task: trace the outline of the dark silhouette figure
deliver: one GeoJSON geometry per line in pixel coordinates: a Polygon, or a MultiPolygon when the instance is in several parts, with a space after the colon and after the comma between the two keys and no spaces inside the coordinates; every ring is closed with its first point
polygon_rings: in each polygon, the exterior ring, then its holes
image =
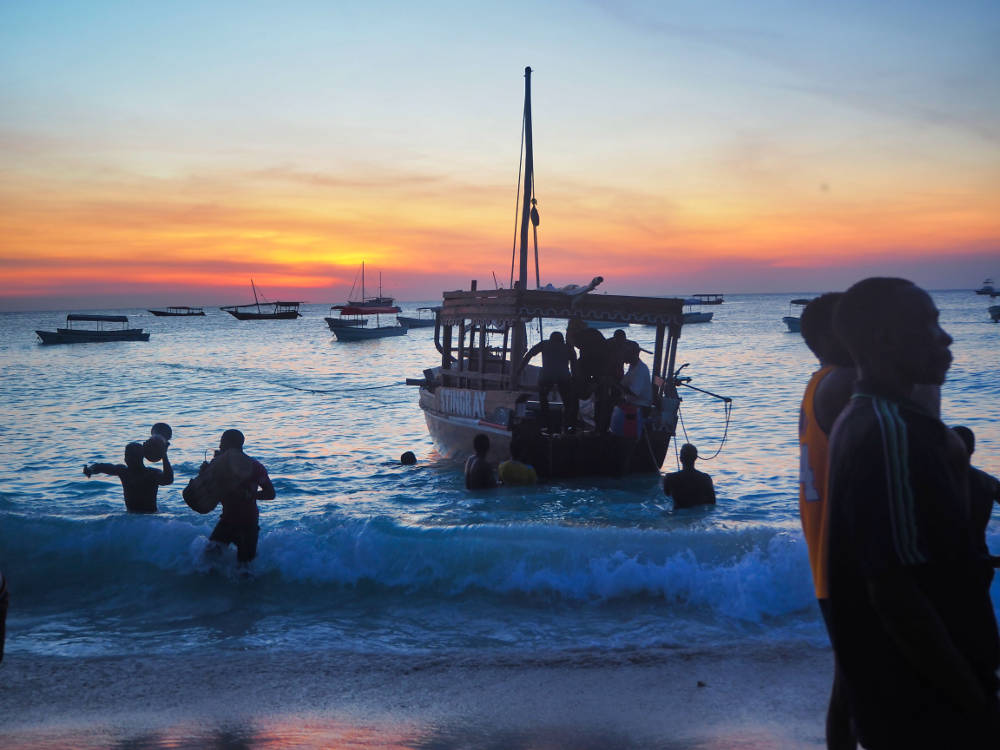
{"type": "Polygon", "coordinates": [[[682,470],[665,475],[663,481],[663,488],[664,494],[672,497],[674,501],[674,509],[680,509],[716,503],[716,498],[713,481],[709,475],[694,468],[698,455],[697,448],[689,442],[682,446],[680,453],[682,470]]]}
{"type": "MultiPolygon", "coordinates": [[[[241,567],[246,567],[256,557],[259,533],[259,508],[256,501],[275,499],[276,493],[266,468],[258,461],[246,455],[243,451],[245,437],[239,430],[229,429],[222,434],[217,455],[229,451],[241,465],[241,477],[221,495],[222,514],[209,538],[209,552],[219,554],[229,543],[237,547],[237,561],[241,567]]],[[[202,464],[201,472],[208,468],[208,462],[202,464]]]]}
{"type": "MultiPolygon", "coordinates": [[[[994,503],[1000,503],[1000,480],[984,471],[970,465],[967,476],[970,502],[976,540],[985,554],[990,555],[986,544],[985,533],[991,516],[994,503]]],[[[970,461],[975,449],[975,435],[970,428],[963,426],[956,426],[951,429],[961,440],[970,461]]],[[[995,568],[1000,567],[1000,556],[990,556],[991,565],[995,568]]]]}
{"type": "Polygon", "coordinates": [[[599,330],[588,326],[580,319],[571,319],[567,330],[568,344],[580,350],[574,379],[577,398],[594,398],[594,412],[595,430],[599,433],[607,433],[610,423],[615,389],[617,382],[614,376],[614,371],[609,365],[609,354],[607,342],[599,330]]]}
{"type": "Polygon", "coordinates": [[[562,334],[556,331],[551,333],[549,339],[536,344],[526,352],[521,363],[521,369],[534,357],[540,353],[542,358],[542,368],[538,383],[541,418],[546,429],[552,430],[549,409],[549,393],[552,388],[557,389],[563,404],[563,420],[562,429],[575,428],[578,410],[578,399],[574,385],[572,371],[576,363],[576,355],[573,349],[565,342],[562,334]]]}
{"type": "Polygon", "coordinates": [[[484,434],[480,433],[474,437],[473,446],[475,453],[467,459],[465,466],[465,482],[466,488],[471,490],[493,488],[497,486],[496,474],[493,465],[487,460],[490,444],[488,437],[484,434]]]}
{"type": "Polygon", "coordinates": [[[125,464],[96,463],[84,466],[83,471],[88,478],[97,473],[119,477],[122,486],[126,508],[129,512],[140,513],[157,513],[157,497],[158,487],[173,484],[174,475],[167,453],[168,442],[164,441],[162,457],[163,471],[145,466],[143,459],[143,445],[134,441],[126,445],[124,454],[125,464]]]}
{"type": "Polygon", "coordinates": [[[996,748],[1000,730],[996,669],[1000,660],[1000,640],[988,590],[990,568],[981,551],[973,543],[973,524],[966,499],[964,477],[950,458],[948,430],[934,414],[911,399],[915,384],[942,385],[951,361],[951,337],[939,326],[937,309],[927,292],[903,279],[869,278],[846,290],[834,312],[834,331],[851,353],[859,374],[851,400],[838,417],[830,437],[828,492],[828,567],[830,634],[844,681],[859,742],[866,748],[996,748]]]}
{"type": "Polygon", "coordinates": [[[498,476],[501,483],[507,486],[521,486],[538,484],[538,477],[535,468],[527,462],[523,443],[516,439],[512,439],[510,446],[511,458],[501,463],[498,469],[498,476]]]}
{"type": "MultiPolygon", "coordinates": [[[[799,511],[818,603],[829,635],[829,616],[826,563],[827,555],[827,539],[825,526],[828,455],[828,438],[836,418],[849,400],[857,376],[850,354],[834,333],[833,320],[835,306],[843,295],[839,293],[828,293],[814,299],[804,308],[801,317],[801,334],[808,347],[817,357],[820,368],[813,373],[806,387],[800,408],[799,427],[800,460],[799,467],[799,511]]],[[[826,720],[826,746],[832,750],[853,750],[857,745],[850,719],[849,705],[840,670],[835,661],[833,679],[826,720]]]]}
{"type": "Polygon", "coordinates": [[[400,463],[405,466],[411,466],[416,464],[416,459],[415,454],[411,451],[407,451],[400,455],[400,463]]]}
{"type": "Polygon", "coordinates": [[[627,359],[627,345],[632,342],[628,339],[623,329],[616,329],[611,338],[606,341],[608,356],[608,374],[616,378],[616,381],[620,381],[625,371],[624,365],[627,359]]]}

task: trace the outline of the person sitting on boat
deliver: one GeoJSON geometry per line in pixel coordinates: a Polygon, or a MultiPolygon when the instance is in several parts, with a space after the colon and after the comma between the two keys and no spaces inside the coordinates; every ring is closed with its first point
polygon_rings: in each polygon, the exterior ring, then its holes
{"type": "Polygon", "coordinates": [[[621,394],[621,403],[615,406],[612,413],[610,429],[613,434],[631,438],[638,437],[642,431],[644,418],[648,416],[652,401],[652,387],[649,369],[641,360],[639,344],[629,341],[625,346],[625,360],[629,365],[629,369],[615,387],[621,394]]]}
{"type": "MultiPolygon", "coordinates": [[[[137,442],[131,442],[125,448],[124,456],[125,464],[96,463],[84,466],[83,471],[88,478],[97,473],[119,477],[123,489],[124,499],[127,510],[134,513],[157,513],[157,497],[158,487],[173,484],[174,474],[164,446],[162,460],[163,470],[145,466],[143,459],[143,445],[137,442]]],[[[169,443],[165,441],[168,448],[169,443]]]]}
{"type": "MultiPolygon", "coordinates": [[[[218,554],[231,543],[237,548],[237,563],[245,569],[256,556],[259,533],[259,508],[256,500],[270,500],[276,497],[275,489],[266,469],[260,462],[244,454],[245,435],[237,429],[227,429],[221,436],[218,453],[229,451],[236,452],[247,465],[246,479],[237,486],[231,487],[221,496],[222,514],[210,536],[208,551],[212,554],[218,554]]],[[[201,470],[208,469],[209,463],[203,463],[201,470]]]]}
{"type": "Polygon", "coordinates": [[[682,446],[680,453],[681,470],[665,475],[663,481],[663,488],[664,494],[672,497],[674,501],[674,509],[680,509],[694,507],[700,505],[710,505],[716,503],[716,497],[712,478],[706,473],[696,470],[694,466],[698,456],[697,448],[693,444],[687,443],[682,446]]]}
{"type": "Polygon", "coordinates": [[[532,358],[540,353],[542,357],[542,368],[538,383],[541,418],[545,429],[551,429],[548,397],[551,389],[556,387],[563,402],[563,429],[574,428],[576,423],[578,407],[578,401],[573,382],[572,370],[576,364],[576,355],[572,347],[565,342],[562,333],[555,331],[550,334],[549,340],[539,342],[526,352],[521,362],[522,370],[532,358]]]}
{"type": "Polygon", "coordinates": [[[465,466],[465,482],[466,488],[471,490],[493,488],[497,486],[497,480],[493,465],[486,459],[490,448],[489,438],[484,433],[478,433],[473,440],[474,455],[469,457],[465,466]]]}
{"type": "Polygon", "coordinates": [[[498,470],[499,479],[502,484],[508,486],[523,486],[537,484],[538,478],[537,473],[533,466],[525,461],[525,452],[523,443],[515,439],[511,439],[511,458],[501,463],[498,470]]]}

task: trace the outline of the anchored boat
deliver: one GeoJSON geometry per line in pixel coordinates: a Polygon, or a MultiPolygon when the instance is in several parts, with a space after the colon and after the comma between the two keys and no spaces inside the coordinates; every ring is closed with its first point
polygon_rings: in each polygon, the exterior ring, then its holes
{"type": "MultiPolygon", "coordinates": [[[[530,82],[531,69],[526,67],[524,114],[524,185],[520,227],[519,276],[509,289],[478,290],[474,281],[470,290],[446,292],[436,320],[434,339],[440,363],[423,371],[423,378],[406,380],[419,388],[419,400],[432,438],[446,456],[469,454],[475,434],[484,433],[491,439],[490,460],[497,461],[509,458],[511,440],[518,440],[526,458],[541,477],[567,477],[585,475],[612,475],[659,471],[676,424],[679,402],[676,389],[675,368],[677,345],[683,323],[683,299],[588,294],[602,280],[598,277],[587,287],[542,288],[528,289],[528,225],[536,227],[536,266],[538,217],[533,196],[533,166],[530,82]],[[614,434],[585,419],[565,432],[551,434],[540,416],[538,398],[539,366],[521,364],[528,348],[529,329],[556,324],[579,331],[587,321],[605,321],[623,327],[632,323],[656,326],[651,375],[652,403],[634,423],[638,429],[614,434]]],[[[553,400],[551,408],[558,411],[563,404],[553,400]]],[[[591,331],[591,337],[604,338],[598,331],[591,331]]]]}
{"type": "Polygon", "coordinates": [[[808,298],[798,298],[790,301],[789,306],[789,314],[782,318],[789,332],[799,333],[801,329],[801,313],[795,314],[795,307],[803,307],[812,301],[808,298]]]}
{"type": "Polygon", "coordinates": [[[170,306],[166,310],[154,309],[147,310],[155,316],[162,317],[202,316],[205,315],[203,308],[199,307],[179,306],[170,306]]]}
{"type": "Polygon", "coordinates": [[[118,315],[67,314],[65,328],[57,328],[55,332],[36,330],[41,343],[46,345],[60,344],[129,341],[149,341],[150,334],[142,329],[128,328],[128,316],[118,315]],[[80,327],[79,323],[93,323],[94,325],[80,327]],[[108,328],[107,324],[121,324],[108,328]]]}
{"type": "Polygon", "coordinates": [[[435,326],[435,313],[439,308],[435,306],[430,307],[418,307],[416,316],[407,316],[396,314],[397,321],[408,328],[431,327],[435,326]]]}
{"type": "Polygon", "coordinates": [[[340,311],[342,317],[357,321],[349,326],[334,325],[340,320],[334,319],[327,319],[328,324],[336,337],[340,341],[359,341],[407,334],[408,328],[395,322],[385,325],[381,323],[380,315],[393,315],[399,308],[392,306],[376,306],[371,305],[363,307],[345,306],[340,311]],[[366,326],[366,316],[375,316],[375,326],[366,326]]]}
{"type": "Polygon", "coordinates": [[[257,320],[294,319],[300,317],[299,307],[302,302],[296,301],[290,301],[260,302],[254,282],[250,279],[254,300],[254,304],[225,306],[219,308],[240,320],[257,320]]]}

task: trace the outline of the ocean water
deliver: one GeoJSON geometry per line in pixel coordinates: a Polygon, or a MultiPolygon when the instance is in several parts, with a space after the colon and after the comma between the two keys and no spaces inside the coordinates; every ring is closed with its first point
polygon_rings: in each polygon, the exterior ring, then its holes
{"type": "MultiPolygon", "coordinates": [[[[61,324],[64,312],[0,314],[0,566],[10,581],[7,653],[87,656],[247,650],[421,654],[478,651],[508,656],[665,648],[824,643],[797,514],[797,409],[814,361],[798,335],[785,332],[781,319],[795,295],[729,295],[711,323],[685,328],[677,355],[694,385],[733,398],[732,420],[719,456],[698,464],[716,480],[717,507],[675,512],[652,475],[472,493],[464,489],[460,464],[439,457],[427,435],[415,388],[403,383],[434,363],[433,329],[413,329],[407,336],[356,344],[336,342],[323,321],[327,306],[307,305],[297,321],[240,322],[213,308],[205,318],[156,318],[142,310],[119,310],[152,333],[150,342],[42,347],[32,331],[61,324]],[[218,513],[200,516],[184,505],[180,491],[229,426],[245,431],[247,452],[266,464],[278,498],[261,504],[261,535],[252,579],[238,577],[232,548],[220,561],[207,562],[202,553],[218,513]],[[157,420],[171,423],[175,485],[160,489],[157,516],[128,515],[117,479],[83,476],[85,462],[121,460],[126,442],[144,439],[157,420]],[[417,453],[417,467],[401,467],[397,457],[407,449],[417,453]]],[[[967,292],[934,293],[956,357],[942,397],[945,422],[970,425],[977,434],[976,466],[1000,475],[999,382],[1000,326],[990,323],[984,299],[967,292]]],[[[720,447],[726,427],[721,401],[685,389],[682,407],[683,436],[709,457],[720,447]]],[[[632,325],[627,335],[651,349],[654,329],[632,325]]],[[[987,538],[1000,551],[1000,522],[993,521],[987,538]]],[[[664,470],[677,467],[672,447],[664,470]]]]}

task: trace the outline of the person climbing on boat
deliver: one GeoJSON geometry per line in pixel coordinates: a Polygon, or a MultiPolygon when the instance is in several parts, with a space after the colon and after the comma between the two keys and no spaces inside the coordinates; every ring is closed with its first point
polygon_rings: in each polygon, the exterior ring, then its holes
{"type": "MultiPolygon", "coordinates": [[[[222,434],[216,456],[227,451],[232,452],[235,458],[240,459],[245,468],[243,480],[234,486],[228,487],[219,499],[222,506],[222,514],[209,538],[209,545],[206,550],[209,554],[218,555],[230,544],[236,545],[239,567],[247,568],[256,555],[259,535],[259,509],[257,501],[274,499],[276,495],[275,489],[266,469],[260,462],[246,455],[243,451],[246,436],[238,429],[228,429],[222,434]]],[[[199,471],[205,471],[210,465],[205,461],[199,471]]]]}
{"type": "Polygon", "coordinates": [[[540,353],[542,358],[542,368],[538,383],[540,414],[544,428],[552,432],[553,426],[550,418],[549,393],[553,388],[557,389],[563,404],[563,413],[560,431],[575,429],[578,409],[578,398],[576,394],[573,379],[573,372],[577,359],[573,348],[565,342],[562,333],[554,330],[547,340],[539,342],[526,352],[521,363],[521,370],[529,363],[531,359],[540,353]]]}
{"type": "Polygon", "coordinates": [[[132,442],[126,445],[124,453],[125,464],[95,463],[83,466],[83,472],[89,479],[94,474],[104,474],[118,477],[122,485],[125,504],[128,511],[135,513],[157,513],[157,497],[158,487],[172,484],[174,480],[174,473],[167,454],[168,441],[164,441],[162,460],[163,470],[145,466],[142,443],[132,442]]]}
{"type": "Polygon", "coordinates": [[[710,475],[695,469],[695,462],[698,457],[697,449],[693,444],[687,443],[682,446],[680,453],[681,470],[665,475],[663,481],[663,490],[664,494],[673,498],[675,510],[694,507],[701,505],[716,505],[716,498],[713,481],[710,475]]]}
{"type": "Polygon", "coordinates": [[[523,486],[537,484],[538,480],[537,472],[531,464],[527,463],[523,443],[516,439],[512,439],[510,444],[511,458],[499,464],[498,474],[501,484],[508,486],[523,486]]]}
{"type": "MultiPolygon", "coordinates": [[[[826,507],[828,436],[837,417],[849,400],[856,376],[854,364],[850,354],[833,331],[834,310],[843,293],[827,293],[811,300],[803,309],[800,320],[800,332],[805,343],[817,358],[820,367],[809,378],[800,406],[799,429],[800,458],[799,465],[799,511],[813,578],[815,595],[829,635],[829,607],[826,576],[826,536],[825,529],[826,507]]],[[[827,748],[853,750],[857,744],[851,724],[848,702],[839,667],[835,661],[833,679],[826,717],[827,748]]]]}
{"type": "Polygon", "coordinates": [[[490,448],[490,442],[488,436],[482,433],[477,433],[473,440],[474,455],[468,458],[465,467],[465,482],[466,488],[471,490],[493,488],[497,486],[496,474],[493,465],[486,459],[490,448]]]}

